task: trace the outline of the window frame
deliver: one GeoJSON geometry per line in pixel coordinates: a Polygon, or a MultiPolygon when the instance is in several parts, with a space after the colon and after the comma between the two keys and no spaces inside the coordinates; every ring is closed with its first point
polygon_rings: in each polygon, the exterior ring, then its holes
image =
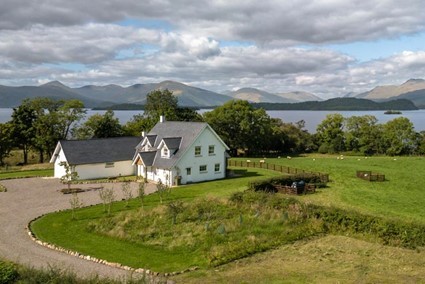
{"type": "Polygon", "coordinates": [[[209,156],[214,156],[215,154],[215,145],[209,145],[208,152],[209,156]],[[212,148],[212,152],[211,150],[212,148]]]}
{"type": "Polygon", "coordinates": [[[202,173],[207,173],[208,171],[207,165],[200,165],[199,168],[199,172],[202,173]],[[206,168],[204,170],[201,168],[206,168]]]}
{"type": "Polygon", "coordinates": [[[199,157],[202,156],[202,146],[195,146],[195,147],[194,151],[195,157],[199,157]]]}
{"type": "Polygon", "coordinates": [[[216,163],[214,166],[214,172],[216,173],[220,173],[221,171],[221,164],[220,163],[216,163]]]}

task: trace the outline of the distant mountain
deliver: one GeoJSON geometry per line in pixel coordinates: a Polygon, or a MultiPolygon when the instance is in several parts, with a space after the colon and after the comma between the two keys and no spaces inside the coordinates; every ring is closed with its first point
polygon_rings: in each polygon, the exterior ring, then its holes
{"type": "Polygon", "coordinates": [[[16,107],[20,105],[24,99],[28,98],[32,99],[38,97],[46,97],[54,99],[77,99],[82,101],[85,105],[89,107],[100,104],[103,102],[94,98],[86,98],[76,93],[70,88],[57,81],[52,82],[38,86],[28,86],[16,87],[0,86],[0,107],[16,107]]]}
{"type": "Polygon", "coordinates": [[[146,100],[147,94],[154,90],[160,90],[169,89],[179,100],[180,106],[203,107],[220,105],[233,98],[206,90],[171,81],[165,81],[160,83],[142,84],[138,84],[127,87],[123,87],[116,85],[97,86],[91,85],[78,88],[71,88],[57,81],[53,81],[43,85],[37,86],[11,87],[0,85],[0,107],[15,107],[21,104],[22,100],[26,98],[47,97],[57,99],[78,99],[82,101],[86,107],[105,107],[109,105],[124,103],[140,104],[144,104],[146,100]]]}
{"type": "Polygon", "coordinates": [[[292,100],[296,102],[316,101],[323,101],[323,99],[313,94],[307,92],[293,91],[295,92],[283,93],[279,93],[275,95],[282,97],[283,97],[289,100],[292,100]]]}
{"type": "Polygon", "coordinates": [[[379,100],[393,98],[397,97],[403,94],[419,90],[425,90],[425,80],[421,79],[411,79],[398,86],[395,85],[379,86],[376,87],[370,91],[356,95],[355,97],[375,100],[379,100]]]}
{"type": "Polygon", "coordinates": [[[271,93],[254,88],[242,88],[235,91],[232,91],[228,93],[228,95],[236,99],[245,100],[252,102],[258,103],[258,102],[281,103],[292,103],[297,101],[289,99],[288,99],[278,95],[272,94],[271,93]]]}
{"type": "Polygon", "coordinates": [[[418,90],[402,94],[396,97],[393,98],[397,99],[406,99],[411,101],[419,108],[425,109],[425,89],[420,89],[422,90],[418,90]]]}
{"type": "Polygon", "coordinates": [[[242,88],[235,91],[231,91],[226,94],[236,99],[247,100],[251,102],[260,103],[264,102],[265,103],[293,103],[307,101],[321,101],[322,99],[312,94],[305,92],[294,92],[273,94],[265,91],[254,88],[242,88]]]}

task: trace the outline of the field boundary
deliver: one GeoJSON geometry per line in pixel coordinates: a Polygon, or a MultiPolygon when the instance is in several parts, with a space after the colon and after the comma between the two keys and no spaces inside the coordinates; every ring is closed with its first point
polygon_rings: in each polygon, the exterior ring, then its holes
{"type": "Polygon", "coordinates": [[[265,169],[275,171],[292,175],[292,174],[301,175],[305,174],[308,175],[313,174],[311,175],[316,175],[320,177],[321,182],[325,183],[329,182],[329,174],[320,172],[316,172],[295,168],[274,164],[268,163],[262,160],[258,162],[253,161],[227,160],[227,167],[233,167],[254,168],[265,169]]]}

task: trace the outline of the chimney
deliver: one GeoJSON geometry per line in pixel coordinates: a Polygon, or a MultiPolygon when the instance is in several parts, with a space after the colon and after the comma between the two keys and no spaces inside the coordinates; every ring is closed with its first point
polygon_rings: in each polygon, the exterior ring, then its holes
{"type": "Polygon", "coordinates": [[[142,131],[141,134],[142,137],[145,137],[145,131],[142,131]]]}
{"type": "Polygon", "coordinates": [[[164,123],[165,121],[165,117],[166,116],[162,115],[160,117],[160,123],[164,123]]]}

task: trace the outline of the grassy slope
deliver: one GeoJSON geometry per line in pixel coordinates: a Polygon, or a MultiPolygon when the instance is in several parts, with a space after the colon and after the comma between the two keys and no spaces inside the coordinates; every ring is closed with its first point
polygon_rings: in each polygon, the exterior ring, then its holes
{"type": "Polygon", "coordinates": [[[406,249],[384,246],[341,236],[327,236],[311,240],[303,240],[290,245],[285,245],[275,250],[269,251],[227,264],[213,270],[201,270],[181,275],[173,278],[178,283],[298,283],[425,283],[425,262],[424,253],[406,249]]]}
{"type": "MultiPolygon", "coordinates": [[[[194,252],[186,251],[180,254],[171,254],[160,247],[155,248],[127,242],[113,238],[97,235],[86,230],[88,223],[104,216],[103,210],[102,206],[92,206],[78,211],[76,221],[71,221],[71,212],[67,211],[55,214],[49,214],[33,223],[32,228],[38,238],[79,252],[85,254],[92,255],[102,259],[122,263],[134,267],[146,267],[161,272],[167,272],[186,268],[192,264],[206,262],[197,258],[199,254],[194,252]],[[130,254],[122,253],[129,251],[133,252],[130,254]]],[[[255,179],[276,176],[278,173],[262,170],[254,170],[246,171],[244,176],[231,179],[189,185],[180,187],[172,190],[170,199],[189,200],[202,196],[227,197],[234,192],[246,189],[248,181],[255,179]]],[[[125,210],[134,210],[140,208],[139,200],[131,200],[129,209],[124,208],[124,202],[114,203],[112,213],[125,210]]],[[[145,206],[146,210],[158,205],[159,198],[156,194],[145,197],[145,206]]],[[[84,202],[84,194],[79,196],[84,202]]]]}
{"type": "MultiPolygon", "coordinates": [[[[412,251],[366,243],[352,239],[329,239],[332,235],[309,243],[307,240],[297,247],[287,246],[220,267],[219,271],[205,269],[180,276],[177,280],[212,283],[221,282],[245,282],[248,278],[250,283],[282,283],[285,278],[290,282],[329,282],[342,281],[347,282],[370,281],[387,282],[393,279],[403,281],[417,281],[423,273],[424,252],[417,253],[412,251]],[[317,250],[318,245],[322,250],[317,250]]],[[[425,222],[425,209],[422,202],[425,198],[425,191],[422,190],[425,179],[422,174],[425,165],[423,157],[401,158],[375,157],[366,159],[357,157],[344,157],[344,160],[337,160],[335,156],[316,156],[302,158],[284,159],[268,159],[268,162],[310,170],[329,172],[332,181],[327,189],[319,190],[318,194],[299,197],[305,200],[325,205],[331,205],[355,210],[374,215],[395,217],[425,222]],[[385,174],[388,181],[383,183],[372,183],[355,178],[355,170],[371,170],[385,174]]],[[[187,262],[180,268],[186,268],[188,263],[197,262],[189,252],[181,259],[181,255],[174,258],[158,249],[149,250],[145,247],[138,247],[112,238],[100,237],[85,231],[85,227],[88,222],[102,216],[101,207],[92,207],[78,212],[78,221],[70,222],[71,212],[49,215],[34,223],[34,229],[39,237],[54,243],[105,259],[122,262],[132,266],[149,263],[151,268],[166,271],[171,268],[179,268],[182,263],[187,262]],[[134,256],[122,255],[121,251],[132,251],[134,256]],[[77,242],[73,236],[78,236],[77,242]]],[[[248,173],[250,177],[239,178],[180,187],[173,192],[172,198],[187,200],[200,196],[209,195],[222,197],[229,196],[231,192],[243,190],[249,180],[262,176],[266,178],[277,174],[269,171],[249,169],[248,173]]],[[[157,206],[158,198],[154,195],[147,198],[147,206],[157,206]]],[[[123,210],[123,204],[114,204],[115,210],[123,210]]],[[[131,202],[132,207],[136,209],[137,203],[131,202]]]]}
{"type": "Polygon", "coordinates": [[[364,213],[389,217],[393,217],[425,222],[425,206],[423,206],[425,198],[425,190],[423,190],[425,183],[425,157],[399,157],[395,158],[387,157],[371,157],[367,158],[347,156],[342,160],[335,156],[319,155],[287,159],[266,159],[268,163],[282,164],[286,166],[329,173],[331,181],[326,189],[320,190],[318,194],[301,197],[315,203],[326,205],[331,205],[348,209],[354,209],[364,213]],[[369,170],[385,174],[387,181],[383,182],[374,182],[364,181],[356,177],[356,170],[369,170]]]}

